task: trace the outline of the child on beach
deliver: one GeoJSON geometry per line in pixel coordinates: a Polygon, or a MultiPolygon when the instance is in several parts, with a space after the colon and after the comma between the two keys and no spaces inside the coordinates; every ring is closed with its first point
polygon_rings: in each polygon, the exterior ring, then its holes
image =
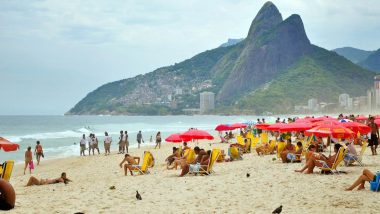
{"type": "Polygon", "coordinates": [[[30,146],[27,149],[26,153],[25,151],[25,160],[24,175],[25,175],[26,168],[29,166],[29,169],[31,175],[32,169],[34,169],[33,158],[32,155],[33,157],[33,155],[31,151],[31,147],[30,146]]]}

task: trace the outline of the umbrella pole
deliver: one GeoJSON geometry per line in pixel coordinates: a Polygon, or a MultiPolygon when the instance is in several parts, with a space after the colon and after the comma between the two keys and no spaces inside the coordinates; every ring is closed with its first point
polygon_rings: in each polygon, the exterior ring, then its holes
{"type": "Polygon", "coordinates": [[[332,139],[331,133],[329,138],[330,148],[330,157],[331,155],[331,137],[332,139]]]}

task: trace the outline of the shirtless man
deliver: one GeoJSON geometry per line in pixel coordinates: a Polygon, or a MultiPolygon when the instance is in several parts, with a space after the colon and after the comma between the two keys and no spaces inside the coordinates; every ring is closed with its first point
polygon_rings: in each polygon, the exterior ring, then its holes
{"type": "Polygon", "coordinates": [[[365,185],[364,187],[366,181],[370,182],[372,181],[376,181],[376,175],[367,169],[364,169],[362,173],[354,183],[349,187],[344,190],[348,191],[352,191],[354,188],[358,187],[357,190],[361,190],[365,189],[365,185]]]}
{"type": "Polygon", "coordinates": [[[335,160],[339,150],[341,146],[340,144],[335,144],[334,146],[334,150],[335,154],[328,157],[327,157],[322,154],[317,155],[317,154],[314,153],[314,155],[310,157],[303,168],[299,170],[295,170],[295,172],[299,172],[301,173],[305,171],[307,168],[306,174],[312,174],[315,167],[315,166],[322,167],[322,163],[318,161],[321,160],[322,160],[326,162],[329,167],[331,167],[335,160]]]}
{"type": "Polygon", "coordinates": [[[32,162],[31,164],[33,157],[31,156],[33,156],[30,145],[27,149],[27,151],[25,153],[25,160],[24,175],[25,175],[26,168],[28,167],[29,164],[30,175],[31,174],[32,166],[32,162]]]}
{"type": "Polygon", "coordinates": [[[63,183],[67,184],[68,182],[72,182],[72,180],[68,179],[65,172],[62,172],[61,175],[61,177],[54,179],[42,179],[38,180],[36,177],[32,176],[30,178],[26,186],[39,185],[45,185],[50,184],[63,183]]]}
{"type": "Polygon", "coordinates": [[[291,143],[291,139],[289,139],[288,138],[287,143],[284,149],[280,154],[280,156],[282,160],[283,163],[287,163],[288,161],[287,162],[287,157],[288,153],[290,153],[294,154],[295,152],[295,146],[291,143]]]}
{"type": "Polygon", "coordinates": [[[11,184],[8,182],[0,178],[0,210],[8,210],[13,209],[15,205],[16,195],[14,190],[11,184]]]}
{"type": "Polygon", "coordinates": [[[125,154],[125,157],[121,163],[119,164],[120,168],[123,168],[123,163],[124,164],[124,172],[126,177],[128,173],[128,168],[132,177],[133,175],[132,169],[133,170],[135,170],[139,168],[140,158],[141,157],[137,157],[131,156],[129,154],[125,154]],[[125,164],[124,163],[127,162],[127,164],[125,164]],[[136,161],[137,159],[137,163],[136,161]]]}
{"type": "Polygon", "coordinates": [[[379,129],[377,125],[374,121],[374,117],[370,117],[368,126],[371,128],[371,137],[369,141],[369,146],[371,147],[372,155],[377,155],[377,151],[379,135],[379,129]]]}
{"type": "Polygon", "coordinates": [[[36,157],[37,161],[37,165],[39,165],[41,156],[43,156],[43,151],[42,147],[39,140],[38,142],[37,140],[34,153],[36,157]]]}
{"type": "Polygon", "coordinates": [[[189,171],[191,172],[195,171],[199,171],[202,159],[203,156],[208,154],[207,153],[204,149],[200,149],[197,145],[195,148],[194,146],[194,151],[197,156],[195,160],[194,160],[192,164],[189,165],[189,171]]]}

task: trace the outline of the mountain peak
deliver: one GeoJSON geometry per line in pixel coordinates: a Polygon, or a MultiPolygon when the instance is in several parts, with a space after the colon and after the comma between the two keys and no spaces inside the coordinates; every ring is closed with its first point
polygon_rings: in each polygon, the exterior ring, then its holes
{"type": "Polygon", "coordinates": [[[254,39],[266,32],[270,30],[277,25],[283,21],[282,16],[278,9],[277,8],[272,2],[268,1],[262,7],[252,22],[249,30],[247,38],[250,40],[254,39]]]}

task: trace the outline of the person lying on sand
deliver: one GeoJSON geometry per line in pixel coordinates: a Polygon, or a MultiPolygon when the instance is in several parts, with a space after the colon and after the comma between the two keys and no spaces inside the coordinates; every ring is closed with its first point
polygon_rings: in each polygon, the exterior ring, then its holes
{"type": "Polygon", "coordinates": [[[63,183],[67,184],[68,182],[72,182],[72,180],[68,179],[65,172],[62,172],[61,175],[61,177],[54,179],[42,179],[38,180],[36,177],[32,176],[29,179],[28,184],[27,182],[26,186],[41,185],[54,184],[59,183],[63,183]]]}
{"type": "Polygon", "coordinates": [[[303,168],[299,170],[295,170],[295,172],[304,172],[307,168],[306,174],[310,174],[313,173],[313,168],[314,170],[315,166],[322,167],[323,165],[319,160],[325,161],[328,166],[331,168],[335,160],[340,147],[342,146],[339,144],[335,144],[334,146],[334,150],[335,154],[328,157],[327,157],[322,154],[318,154],[314,153],[314,155],[310,157],[303,168]]]}
{"type": "Polygon", "coordinates": [[[126,177],[128,173],[128,168],[129,170],[131,175],[133,176],[133,174],[132,170],[135,170],[139,168],[140,167],[139,165],[140,161],[140,157],[130,156],[132,155],[126,154],[125,153],[125,157],[121,163],[119,164],[120,168],[123,168],[123,163],[124,164],[124,172],[126,177]],[[127,162],[127,164],[125,164],[124,163],[127,162]],[[137,159],[137,163],[136,161],[137,159]]]}
{"type": "Polygon", "coordinates": [[[15,205],[16,195],[14,189],[10,183],[5,180],[1,179],[0,180],[0,210],[8,210],[13,209],[15,205]]]}
{"type": "Polygon", "coordinates": [[[367,169],[364,169],[362,173],[354,183],[349,187],[344,190],[348,191],[352,191],[354,188],[358,187],[357,190],[361,190],[365,189],[364,185],[366,181],[370,182],[371,181],[376,181],[376,175],[367,169]]]}

